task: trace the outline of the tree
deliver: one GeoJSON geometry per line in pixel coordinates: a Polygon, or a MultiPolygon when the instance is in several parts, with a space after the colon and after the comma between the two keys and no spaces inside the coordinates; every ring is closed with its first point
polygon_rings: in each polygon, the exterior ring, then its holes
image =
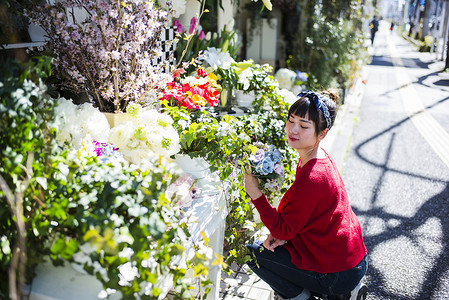
{"type": "Polygon", "coordinates": [[[298,29],[297,29],[287,64],[292,69],[312,74],[314,77],[311,83],[315,88],[349,88],[359,65],[364,50],[363,43],[363,34],[360,28],[360,22],[362,18],[362,11],[360,2],[355,0],[347,1],[316,1],[299,0],[298,4],[300,17],[298,29]]]}

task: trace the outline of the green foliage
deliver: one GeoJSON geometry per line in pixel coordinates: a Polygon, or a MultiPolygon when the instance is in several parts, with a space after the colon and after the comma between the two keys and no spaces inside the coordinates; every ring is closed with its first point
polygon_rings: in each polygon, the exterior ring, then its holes
{"type": "Polygon", "coordinates": [[[287,63],[291,69],[296,69],[309,73],[314,79],[311,87],[320,89],[335,88],[349,88],[352,84],[357,73],[368,57],[366,47],[364,47],[364,36],[360,25],[363,18],[358,1],[339,1],[339,3],[326,1],[320,6],[312,1],[304,4],[301,24],[296,33],[296,43],[287,63]],[[340,14],[334,11],[337,7],[340,14]]]}
{"type": "MultiPolygon", "coordinates": [[[[124,298],[135,299],[146,293],[149,299],[156,299],[164,285],[173,286],[178,290],[179,295],[187,295],[190,288],[185,279],[186,267],[179,266],[179,260],[185,260],[188,268],[193,268],[194,264],[184,254],[189,235],[186,223],[181,221],[181,209],[165,193],[166,189],[177,177],[173,164],[162,161],[155,161],[152,168],[142,172],[126,163],[116,164],[102,164],[94,158],[87,158],[83,167],[73,162],[69,162],[66,174],[60,174],[58,178],[48,184],[52,201],[46,206],[45,213],[52,216],[58,225],[51,227],[55,238],[51,247],[51,257],[55,260],[74,260],[82,265],[87,272],[94,275],[102,282],[104,287],[119,290],[124,298]],[[133,279],[124,280],[118,275],[123,273],[121,268],[126,265],[135,268],[136,275],[133,279]]],[[[206,257],[200,256],[195,259],[200,267],[206,261],[206,257]]]]}
{"type": "MultiPolygon", "coordinates": [[[[250,203],[250,199],[245,192],[243,174],[245,167],[250,164],[241,156],[237,170],[233,169],[233,176],[230,176],[226,173],[222,174],[222,180],[229,182],[228,198],[228,215],[226,221],[225,241],[224,250],[228,264],[234,263],[243,264],[250,258],[245,245],[254,242],[256,237],[255,234],[263,225],[262,223],[255,223],[254,206],[250,203]]],[[[240,116],[234,119],[233,126],[237,132],[236,137],[245,137],[245,143],[237,142],[236,145],[243,148],[247,145],[256,142],[260,142],[274,145],[282,154],[284,158],[283,165],[285,172],[284,180],[282,188],[277,192],[265,195],[271,203],[277,203],[292,183],[294,179],[296,166],[295,162],[298,160],[297,153],[291,149],[285,137],[285,115],[271,110],[267,111],[263,110],[256,113],[240,116]]],[[[279,110],[287,112],[287,108],[285,103],[279,103],[279,110]]]]}
{"type": "MultiPolygon", "coordinates": [[[[53,102],[46,94],[46,88],[38,78],[33,75],[45,76],[49,74],[49,61],[45,58],[37,58],[26,65],[15,62],[5,61],[1,63],[2,69],[0,73],[0,115],[0,147],[1,155],[0,174],[9,188],[18,198],[17,193],[21,192],[20,202],[23,200],[24,216],[28,230],[26,238],[29,259],[27,266],[31,266],[39,261],[39,256],[49,252],[44,246],[48,239],[49,220],[42,210],[45,201],[43,194],[46,187],[46,178],[57,172],[56,166],[53,162],[61,158],[55,142],[53,131],[48,125],[51,120],[53,111],[53,102]],[[35,155],[32,164],[32,175],[26,170],[27,160],[31,155],[35,155]],[[35,82],[29,80],[34,78],[35,82]]],[[[4,189],[0,193],[0,230],[1,234],[0,263],[0,299],[3,291],[6,295],[8,291],[7,269],[9,268],[12,252],[17,243],[16,216],[11,214],[11,209],[7,204],[4,189]]]]}

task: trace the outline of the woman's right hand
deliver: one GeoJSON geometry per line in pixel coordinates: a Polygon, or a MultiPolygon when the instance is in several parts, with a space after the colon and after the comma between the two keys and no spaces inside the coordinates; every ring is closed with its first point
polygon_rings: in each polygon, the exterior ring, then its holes
{"type": "Polygon", "coordinates": [[[245,170],[245,187],[246,191],[250,197],[254,200],[259,198],[259,197],[263,195],[262,191],[259,188],[259,183],[257,178],[248,171],[250,170],[245,170]]]}
{"type": "Polygon", "coordinates": [[[274,250],[277,246],[281,246],[288,242],[287,241],[274,238],[270,233],[265,241],[264,240],[263,246],[267,249],[273,252],[274,252],[274,250]]]}

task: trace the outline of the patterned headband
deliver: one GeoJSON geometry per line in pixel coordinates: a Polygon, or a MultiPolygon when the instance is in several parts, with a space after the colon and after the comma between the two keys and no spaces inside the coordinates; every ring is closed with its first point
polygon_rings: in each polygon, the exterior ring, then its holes
{"type": "Polygon", "coordinates": [[[332,125],[331,123],[331,119],[329,110],[327,106],[318,94],[314,92],[310,91],[306,91],[298,94],[298,97],[306,97],[310,100],[314,100],[313,101],[318,112],[321,110],[325,118],[327,126],[330,129],[332,125]]]}

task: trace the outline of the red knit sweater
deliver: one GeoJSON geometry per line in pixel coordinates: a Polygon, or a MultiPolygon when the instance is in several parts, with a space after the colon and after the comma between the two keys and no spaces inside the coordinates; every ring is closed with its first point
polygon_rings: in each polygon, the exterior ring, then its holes
{"type": "Polygon", "coordinates": [[[309,160],[301,169],[299,163],[297,169],[295,181],[282,198],[277,210],[268,201],[264,195],[252,201],[259,212],[263,223],[275,238],[289,241],[284,246],[290,253],[292,263],[301,269],[315,271],[321,273],[330,273],[344,271],[355,267],[368,252],[363,241],[360,223],[349,205],[347,192],[342,179],[336,166],[327,152],[325,158],[309,160]]]}

